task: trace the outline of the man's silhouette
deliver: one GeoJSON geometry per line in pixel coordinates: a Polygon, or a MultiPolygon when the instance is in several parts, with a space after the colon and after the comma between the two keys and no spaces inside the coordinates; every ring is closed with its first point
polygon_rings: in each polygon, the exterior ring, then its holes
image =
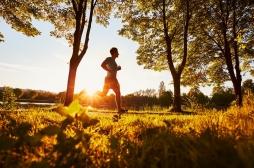
{"type": "Polygon", "coordinates": [[[121,108],[121,97],[120,86],[116,76],[117,76],[117,71],[121,70],[121,66],[118,66],[115,60],[119,55],[118,50],[118,49],[114,47],[110,49],[111,57],[108,57],[102,62],[101,67],[108,72],[105,78],[103,90],[100,94],[100,96],[106,96],[110,88],[111,89],[114,91],[115,95],[115,99],[117,107],[118,113],[119,114],[121,114],[128,111],[121,108]]]}

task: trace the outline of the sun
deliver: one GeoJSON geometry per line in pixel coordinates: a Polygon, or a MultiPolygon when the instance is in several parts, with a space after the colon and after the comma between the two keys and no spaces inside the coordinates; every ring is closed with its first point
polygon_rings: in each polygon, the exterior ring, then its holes
{"type": "Polygon", "coordinates": [[[91,89],[86,89],[88,90],[84,89],[87,95],[87,96],[92,97],[95,95],[96,91],[91,89]]]}
{"type": "Polygon", "coordinates": [[[80,91],[80,96],[83,97],[90,97],[88,98],[93,99],[97,97],[98,93],[99,92],[101,92],[99,90],[95,90],[91,89],[91,90],[84,89],[80,91]]]}

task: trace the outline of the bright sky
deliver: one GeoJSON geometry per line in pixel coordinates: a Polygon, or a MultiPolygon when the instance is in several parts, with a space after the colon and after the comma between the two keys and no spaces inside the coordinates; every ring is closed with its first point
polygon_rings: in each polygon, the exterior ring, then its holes
{"type": "MultiPolygon", "coordinates": [[[[1,78],[0,82],[0,86],[10,86],[12,87],[44,90],[56,92],[65,91],[67,85],[68,71],[69,67],[68,64],[71,54],[72,48],[68,46],[67,42],[63,39],[57,39],[53,37],[50,37],[49,33],[53,28],[50,24],[43,22],[36,22],[36,27],[43,33],[39,36],[35,37],[27,37],[21,33],[15,31],[1,19],[0,22],[1,31],[5,37],[5,42],[0,44],[0,74],[1,78]]],[[[106,73],[100,66],[101,62],[107,57],[110,56],[109,49],[114,46],[118,48],[120,56],[115,60],[122,67],[122,71],[118,71],[118,77],[121,87],[122,94],[125,95],[139,90],[148,88],[157,90],[161,81],[165,82],[167,89],[173,90],[172,85],[169,85],[172,81],[171,75],[169,71],[157,72],[150,70],[144,70],[142,66],[137,65],[136,60],[136,51],[138,47],[138,44],[128,39],[118,35],[117,31],[121,28],[121,22],[113,18],[107,28],[97,24],[93,24],[90,36],[89,48],[86,54],[83,58],[79,66],[76,79],[75,91],[76,93],[84,89],[90,94],[102,89],[104,78],[106,73]]],[[[186,91],[186,88],[182,88],[182,91],[186,91]]]]}

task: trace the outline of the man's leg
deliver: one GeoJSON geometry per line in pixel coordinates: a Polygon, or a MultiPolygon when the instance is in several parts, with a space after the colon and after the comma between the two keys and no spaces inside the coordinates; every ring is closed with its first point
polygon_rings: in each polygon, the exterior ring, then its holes
{"type": "Polygon", "coordinates": [[[105,80],[103,88],[103,91],[98,94],[101,96],[106,96],[110,88],[110,87],[107,81],[105,80]]]}
{"type": "Polygon", "coordinates": [[[120,114],[128,111],[123,109],[122,110],[121,101],[121,97],[120,86],[117,80],[115,81],[114,82],[112,86],[112,88],[115,94],[115,100],[118,111],[119,114],[120,112],[120,114]]]}
{"type": "Polygon", "coordinates": [[[113,88],[113,90],[115,93],[115,100],[118,111],[119,112],[122,110],[121,105],[121,98],[120,87],[115,87],[117,88],[113,88]]]}

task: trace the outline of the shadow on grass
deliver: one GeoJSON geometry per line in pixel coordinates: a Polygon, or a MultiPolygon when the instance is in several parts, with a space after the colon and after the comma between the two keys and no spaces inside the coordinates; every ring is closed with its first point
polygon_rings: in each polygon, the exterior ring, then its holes
{"type": "MultiPolygon", "coordinates": [[[[68,136],[66,133],[66,128],[72,126],[75,120],[69,118],[65,119],[60,125],[51,125],[38,131],[38,132],[31,136],[32,127],[33,127],[30,123],[26,122],[18,123],[15,119],[8,115],[4,115],[6,116],[0,118],[7,120],[7,121],[0,131],[0,167],[37,167],[85,167],[92,164],[89,157],[82,149],[77,147],[80,143],[84,146],[88,146],[90,135],[83,133],[82,129],[75,129],[75,136],[68,136]],[[48,139],[50,141],[45,143],[48,139]],[[49,139],[50,136],[53,139],[49,139]]],[[[82,123],[81,127],[86,128],[97,123],[98,120],[91,119],[88,123],[82,123]]]]}
{"type": "MultiPolygon", "coordinates": [[[[253,141],[243,140],[236,141],[233,137],[220,137],[217,132],[209,128],[207,128],[200,136],[184,135],[178,135],[175,133],[164,127],[158,127],[146,128],[142,127],[134,142],[128,138],[121,135],[115,135],[110,138],[111,149],[113,150],[110,160],[110,162],[106,167],[140,167],[144,168],[151,167],[165,168],[169,167],[186,168],[190,167],[211,168],[233,168],[254,167],[254,160],[252,159],[254,156],[254,145],[253,141]],[[120,155],[122,159],[118,159],[120,155]]],[[[140,125],[144,125],[141,122],[140,125]]]]}
{"type": "Polygon", "coordinates": [[[189,134],[185,135],[180,135],[172,132],[170,127],[164,127],[148,126],[139,119],[126,127],[136,126],[134,132],[117,132],[113,133],[108,130],[106,134],[97,132],[100,137],[107,136],[108,141],[107,150],[100,150],[96,148],[91,148],[90,144],[93,133],[86,133],[83,129],[95,126],[99,120],[92,120],[88,123],[82,123],[72,119],[68,118],[63,121],[58,125],[51,125],[38,131],[32,135],[33,125],[26,122],[20,123],[16,122],[11,116],[7,116],[1,118],[9,121],[1,127],[0,134],[0,167],[94,167],[165,167],[210,167],[214,168],[227,167],[233,168],[244,167],[254,167],[254,145],[253,141],[243,140],[236,141],[233,137],[220,137],[214,130],[208,128],[198,136],[189,134]]]}

